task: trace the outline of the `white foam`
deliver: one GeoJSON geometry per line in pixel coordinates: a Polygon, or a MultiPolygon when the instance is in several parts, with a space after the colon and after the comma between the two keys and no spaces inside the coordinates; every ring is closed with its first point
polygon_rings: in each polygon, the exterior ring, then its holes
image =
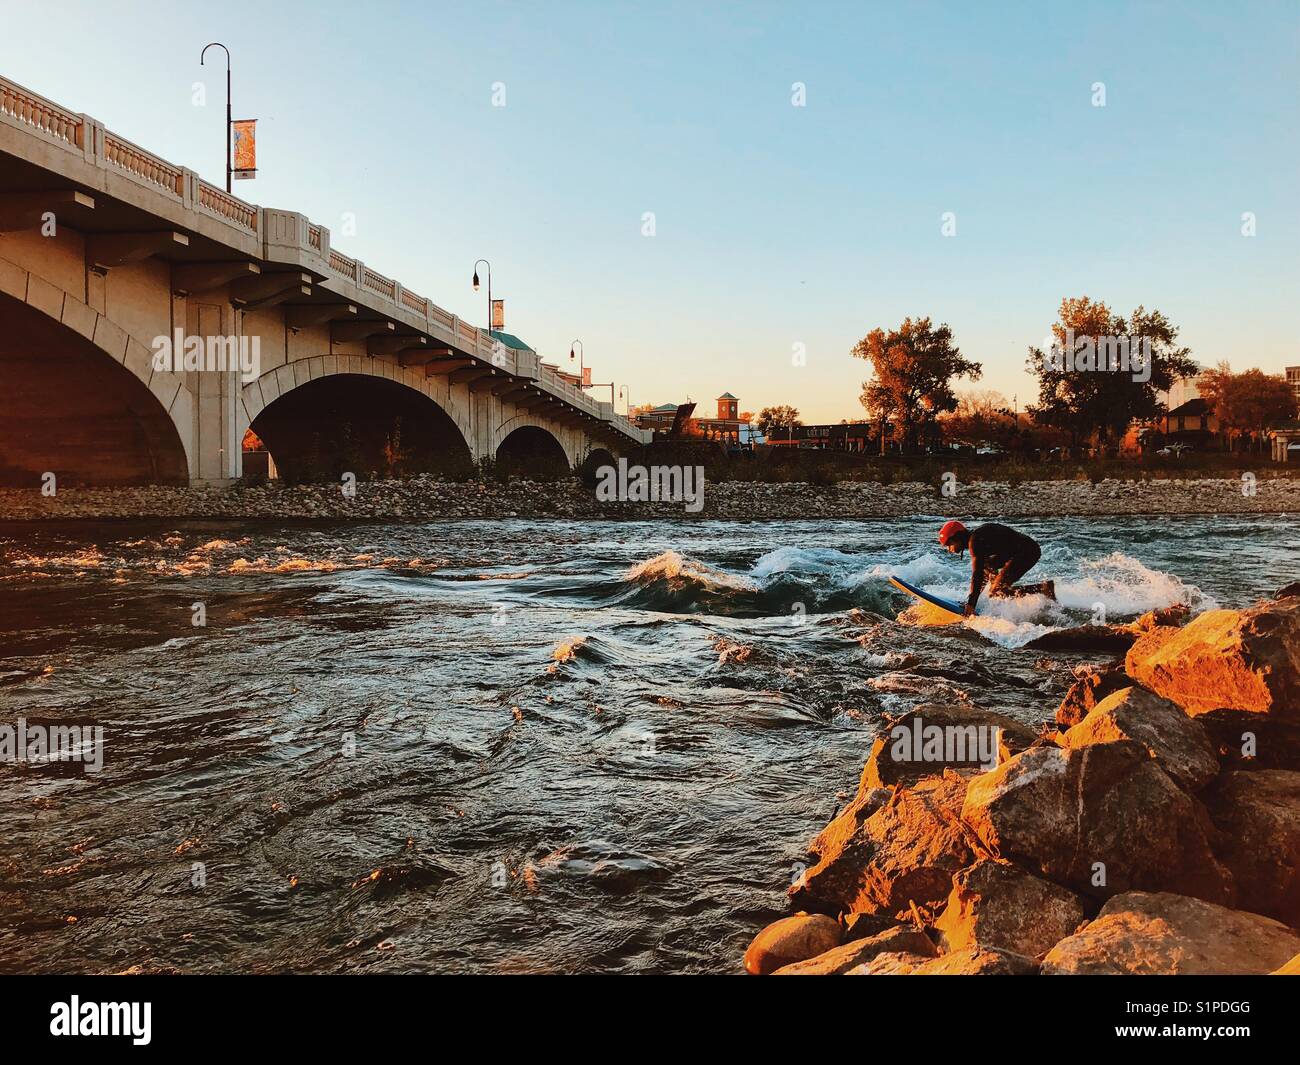
{"type": "Polygon", "coordinates": [[[674,551],[668,550],[632,567],[625,576],[625,580],[649,583],[658,580],[694,582],[708,588],[747,591],[755,591],[753,582],[744,577],[713,569],[702,563],[685,557],[674,551]]]}
{"type": "Polygon", "coordinates": [[[1184,582],[1175,575],[1152,569],[1130,556],[1116,551],[1100,559],[1080,561],[1077,565],[1079,576],[1056,580],[1057,600],[1067,608],[1094,613],[1099,605],[1104,608],[1106,619],[1134,617],[1148,611],[1184,603],[1199,611],[1216,607],[1216,603],[1197,588],[1184,582]]]}

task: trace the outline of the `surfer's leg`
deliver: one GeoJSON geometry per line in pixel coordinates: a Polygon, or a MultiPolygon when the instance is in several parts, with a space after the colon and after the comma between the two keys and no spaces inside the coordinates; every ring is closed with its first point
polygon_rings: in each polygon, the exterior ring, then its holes
{"type": "Polygon", "coordinates": [[[989,594],[1004,597],[1018,597],[1036,594],[1045,594],[1045,584],[1020,587],[1015,587],[1016,582],[1038,563],[1041,554],[1038,550],[1011,558],[1002,568],[995,577],[994,584],[989,594]]]}

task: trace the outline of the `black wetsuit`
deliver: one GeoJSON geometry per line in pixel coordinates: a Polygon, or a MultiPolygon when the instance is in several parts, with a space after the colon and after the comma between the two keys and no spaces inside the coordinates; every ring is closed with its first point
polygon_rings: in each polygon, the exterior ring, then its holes
{"type": "Polygon", "coordinates": [[[1044,585],[1013,589],[1012,585],[1027,573],[1041,558],[1040,546],[1030,537],[1002,524],[987,523],[971,530],[967,545],[971,555],[972,575],[968,604],[973,608],[987,582],[990,596],[1010,596],[1035,594],[1043,590],[1044,585]]]}

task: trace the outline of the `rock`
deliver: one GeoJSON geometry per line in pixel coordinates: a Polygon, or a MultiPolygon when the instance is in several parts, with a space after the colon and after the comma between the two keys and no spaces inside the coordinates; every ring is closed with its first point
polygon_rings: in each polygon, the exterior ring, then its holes
{"type": "Polygon", "coordinates": [[[1184,625],[1189,618],[1191,613],[1190,606],[1185,603],[1177,603],[1168,607],[1155,609],[1140,616],[1129,626],[1135,633],[1140,634],[1147,632],[1158,626],[1169,626],[1174,627],[1184,625]]]}
{"type": "Polygon", "coordinates": [[[1050,631],[1029,641],[1024,646],[1031,649],[1109,652],[1126,652],[1138,637],[1129,627],[1112,625],[1093,625],[1092,624],[1050,631]]]}
{"type": "Polygon", "coordinates": [[[802,913],[775,921],[764,928],[751,942],[744,955],[745,970],[752,975],[766,975],[781,967],[812,958],[838,946],[841,942],[842,930],[838,922],[826,915],[802,913]]]}
{"type": "Polygon", "coordinates": [[[1156,764],[1142,745],[1129,739],[1074,748],[1037,747],[970,781],[961,815],[992,854],[1021,865],[1079,893],[1100,899],[1131,890],[1163,890],[1176,887],[1190,895],[1230,904],[1235,896],[1230,873],[1214,859],[1208,839],[1214,832],[1204,807],[1175,784],[1156,764]]]}
{"type": "Polygon", "coordinates": [[[1121,666],[1117,664],[1104,666],[1090,666],[1076,672],[1076,679],[1056,711],[1055,720],[1061,726],[1067,728],[1079,723],[1097,703],[1115,691],[1131,685],[1131,680],[1123,671],[1121,666]]]}
{"type": "Polygon", "coordinates": [[[1268,770],[1253,772],[1226,772],[1205,799],[1211,817],[1224,836],[1216,852],[1237,881],[1240,908],[1281,920],[1293,926],[1300,926],[1300,771],[1268,770]]]}
{"type": "Polygon", "coordinates": [[[1040,971],[1045,975],[1132,974],[1171,975],[1246,975],[1271,973],[1300,951],[1300,936],[1277,921],[1256,914],[1234,910],[1178,894],[1131,892],[1110,898],[1096,918],[1083,929],[1057,944],[1045,957],[1040,971]]]}
{"type": "Polygon", "coordinates": [[[889,730],[875,739],[860,782],[860,789],[888,787],[903,781],[911,783],[921,778],[942,772],[944,768],[991,769],[998,763],[1000,743],[1004,741],[1014,754],[1028,747],[1038,737],[1035,731],[1005,715],[960,704],[923,704],[891,721],[889,730]]]}
{"type": "Polygon", "coordinates": [[[1274,596],[1274,599],[1279,600],[1291,597],[1300,597],[1300,580],[1287,585],[1277,591],[1274,596]]]}
{"type": "Polygon", "coordinates": [[[1133,740],[1143,745],[1161,768],[1178,784],[1189,791],[1197,791],[1216,777],[1220,768],[1215,750],[1201,725],[1189,717],[1175,704],[1142,688],[1130,686],[1115,692],[1099,702],[1083,721],[1069,729],[1059,740],[1062,747],[1073,748],[1125,739],[1133,740]]]}
{"type": "Polygon", "coordinates": [[[1203,613],[1181,629],[1159,626],[1137,640],[1126,657],[1126,670],[1131,678],[1181,706],[1188,714],[1195,715],[1218,709],[1242,710],[1300,724],[1300,596],[1262,603],[1245,610],[1214,610],[1203,613]]]}
{"type": "Polygon", "coordinates": [[[904,952],[920,956],[934,957],[938,954],[933,944],[923,932],[900,926],[868,938],[851,941],[805,961],[787,965],[777,970],[773,975],[838,975],[867,962],[879,954],[889,952],[904,952]]]}
{"type": "Polygon", "coordinates": [[[849,970],[845,975],[926,975],[945,976],[968,975],[1035,975],[1038,971],[1038,964],[1031,958],[1008,951],[988,948],[968,948],[932,958],[914,954],[900,953],[879,954],[869,962],[849,970]]]}
{"type": "Polygon", "coordinates": [[[914,901],[918,906],[935,907],[945,900],[950,890],[952,874],[972,861],[971,834],[960,818],[967,782],[951,770],[940,777],[927,777],[910,786],[899,785],[885,804],[867,814],[871,792],[859,796],[813,840],[809,847],[818,860],[788,892],[801,908],[834,914],[862,911],[890,914],[907,913],[914,901]]]}
{"type": "Polygon", "coordinates": [[[845,915],[842,922],[845,942],[858,939],[864,939],[889,930],[893,928],[902,926],[900,922],[891,916],[883,914],[876,914],[859,911],[845,915]]]}
{"type": "Polygon", "coordinates": [[[948,952],[978,947],[997,948],[1029,956],[1039,956],[1076,930],[1084,918],[1084,909],[1077,896],[1062,887],[1039,878],[1011,864],[985,859],[955,874],[946,908],[935,923],[943,949],[948,952]]]}
{"type": "Polygon", "coordinates": [[[1273,971],[1270,975],[1300,975],[1300,954],[1298,954],[1279,968],[1273,971]]]}
{"type": "Polygon", "coordinates": [[[1279,769],[1300,770],[1300,725],[1279,721],[1254,713],[1236,710],[1215,710],[1197,715],[1195,720],[1202,725],[1224,768],[1243,769],[1279,769]]]}

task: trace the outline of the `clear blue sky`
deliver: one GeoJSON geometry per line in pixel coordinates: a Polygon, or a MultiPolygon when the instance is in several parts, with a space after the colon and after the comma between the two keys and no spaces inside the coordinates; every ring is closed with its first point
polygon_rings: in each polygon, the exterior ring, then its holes
{"type": "Polygon", "coordinates": [[[216,181],[223,179],[224,62],[197,65],[202,44],[219,38],[234,52],[236,117],[259,118],[259,177],[234,189],[255,203],[301,211],[334,231],[334,245],[453,311],[480,322],[485,305],[468,281],[476,257],[493,261],[495,294],[507,298],[507,327],[557,362],[580,336],[597,380],[629,385],[634,403],[739,394],[744,410],[790,401],[812,422],[861,416],[857,395],[868,367],[847,353],[870,328],[925,314],[952,324],[959,346],[986,367],[981,386],[1031,399],[1024,350],[1046,334],[1061,297],[1087,294],[1125,312],[1141,302],[1171,316],[1199,361],[1278,371],[1300,358],[1300,2],[1238,3],[570,3],[70,3],[15,4],[6,13],[0,70],[15,80],[216,181]],[[207,108],[190,104],[195,80],[207,83],[207,108]],[[791,106],[792,83],[807,84],[807,107],[791,106]],[[1258,236],[1240,235],[1244,211],[1256,213],[1258,236]],[[941,237],[941,215],[956,213],[957,236],[941,237]],[[807,366],[791,366],[792,344],[806,344],[807,366]],[[492,83],[505,83],[506,107],[492,107],[492,83]],[[656,213],[656,236],[640,235],[645,211],[656,213]],[[1106,107],[1092,106],[1092,84],[1105,82],[1106,107]],[[356,214],[356,235],[341,234],[343,212],[356,214]]]}

